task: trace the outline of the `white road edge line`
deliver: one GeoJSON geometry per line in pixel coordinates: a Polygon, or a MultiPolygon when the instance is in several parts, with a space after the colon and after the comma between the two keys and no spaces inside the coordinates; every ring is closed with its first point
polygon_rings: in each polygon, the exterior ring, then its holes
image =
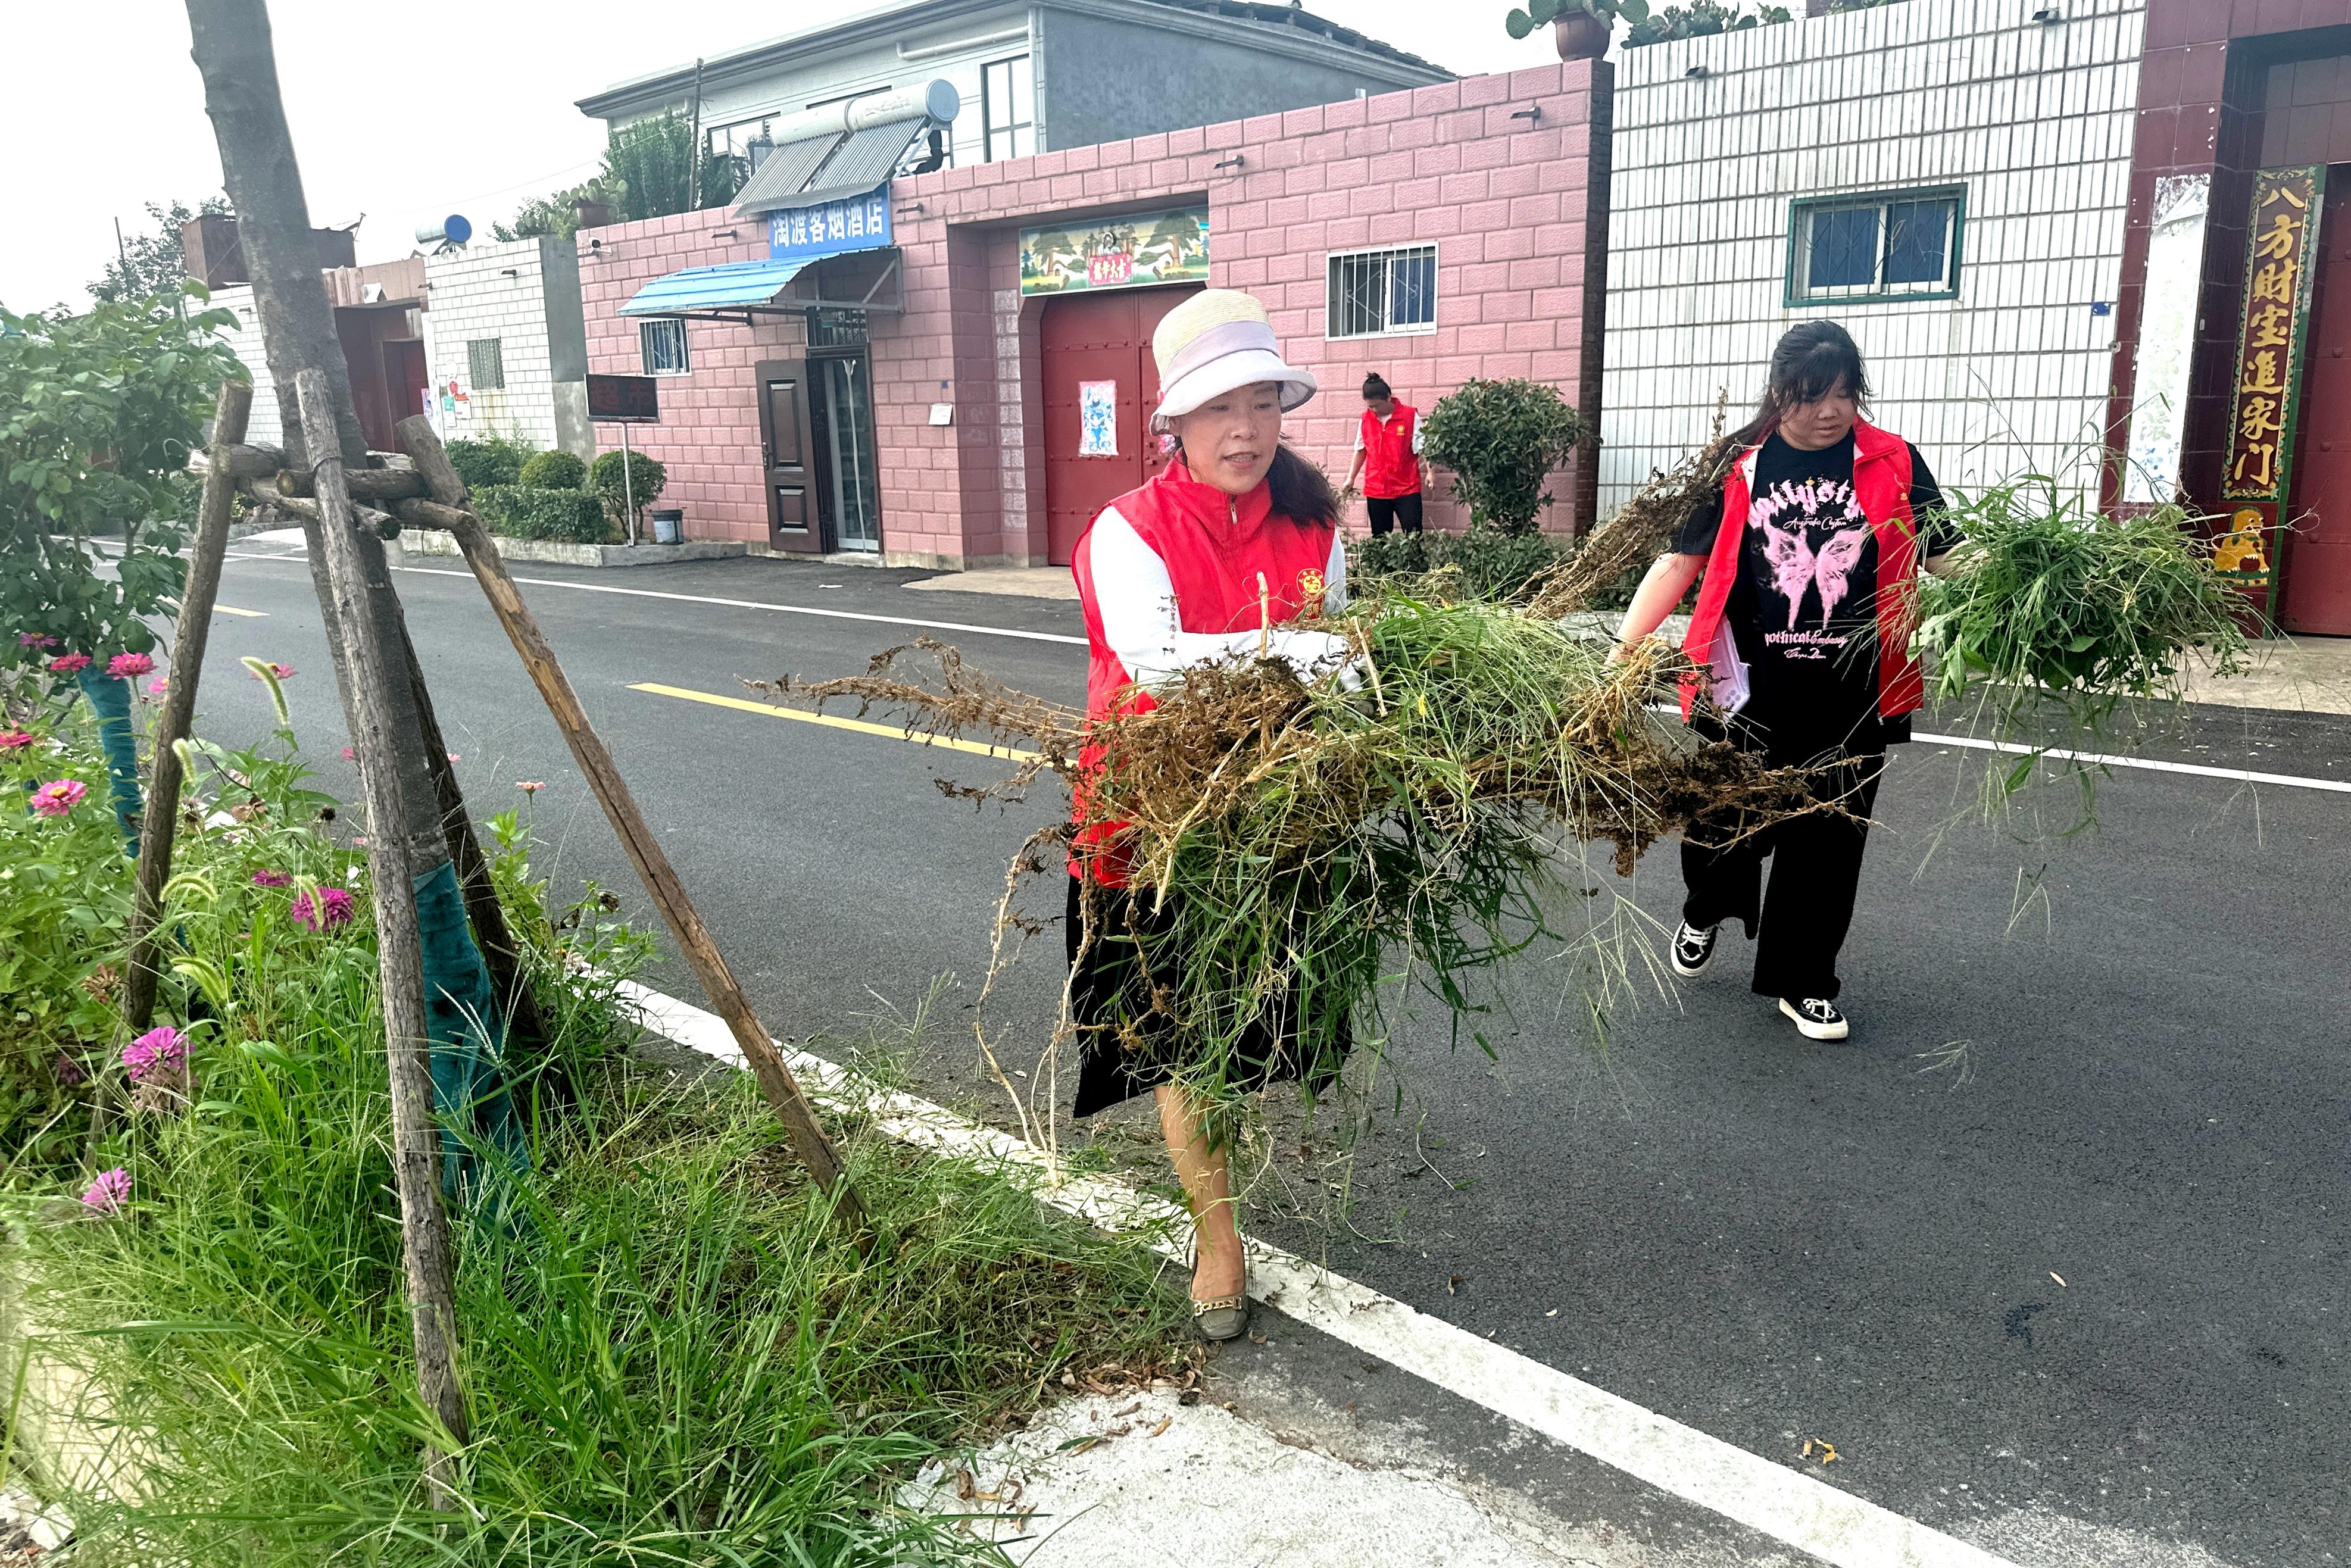
{"type": "MultiPolygon", "coordinates": [[[[1841,1568],[2019,1568],[2014,1563],[1646,1409],[1252,1238],[1249,1245],[1252,1294],[1294,1319],[1667,1492],[1841,1568]]],[[[888,1137],[954,1158],[1046,1176],[1043,1152],[1008,1133],[969,1121],[917,1096],[883,1089],[837,1063],[778,1044],[791,1068],[820,1103],[864,1110],[888,1137]]],[[[1037,1186],[1039,1198],[1104,1229],[1159,1231],[1158,1249],[1179,1259],[1186,1218],[1180,1207],[1108,1177],[1065,1176],[1060,1186],[1037,1186]]],[[[619,988],[652,1032],[741,1070],[746,1062],[725,1022],[713,1013],[632,981],[619,988]]]]}
{"type": "Polygon", "coordinates": [[[2351,794],[2351,780],[2335,780],[2145,758],[2081,752],[2056,747],[2040,748],[2022,744],[1919,732],[1912,739],[1919,745],[1944,745],[2020,756],[2035,755],[2097,766],[2165,772],[2351,794]]]}
{"type": "MultiPolygon", "coordinates": [[[[813,608],[721,597],[692,595],[610,585],[516,577],[518,584],[841,620],[1084,646],[1084,637],[980,625],[813,608]]],[[[423,575],[434,575],[472,580],[471,571],[405,566],[394,570],[423,575]]],[[[231,559],[269,561],[304,559],[303,552],[291,551],[281,554],[235,554],[231,559]]]]}

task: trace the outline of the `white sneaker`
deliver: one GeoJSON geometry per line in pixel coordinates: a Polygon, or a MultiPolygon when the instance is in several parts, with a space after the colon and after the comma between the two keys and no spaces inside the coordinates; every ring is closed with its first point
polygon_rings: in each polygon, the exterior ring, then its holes
{"type": "Polygon", "coordinates": [[[1823,998],[1783,999],[1778,1000],[1779,1010],[1794,1023],[1803,1036],[1813,1040],[1831,1041],[1846,1040],[1849,1032],[1848,1021],[1832,1001],[1823,998]]]}
{"type": "Polygon", "coordinates": [[[1678,925],[1671,945],[1670,962],[1675,974],[1686,978],[1696,977],[1708,966],[1716,946],[1719,925],[1698,928],[1685,921],[1678,925]]]}

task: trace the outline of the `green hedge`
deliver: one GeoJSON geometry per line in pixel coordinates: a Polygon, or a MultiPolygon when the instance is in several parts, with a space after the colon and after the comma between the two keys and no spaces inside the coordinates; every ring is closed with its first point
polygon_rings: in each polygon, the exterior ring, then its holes
{"type": "Polygon", "coordinates": [[[590,468],[589,486],[601,496],[613,521],[625,531],[628,525],[627,502],[632,497],[639,513],[653,505],[665,486],[666,476],[664,465],[641,453],[631,453],[624,483],[622,452],[609,450],[597,455],[590,468]]]}
{"type": "Polygon", "coordinates": [[[555,489],[517,485],[498,485],[474,489],[474,509],[493,533],[513,538],[584,543],[605,542],[609,527],[605,509],[599,496],[586,489],[555,489]]]}
{"type": "Polygon", "coordinates": [[[1465,532],[1392,533],[1350,540],[1348,575],[1351,591],[1369,592],[1386,583],[1409,591],[1412,581],[1428,573],[1449,569],[1459,572],[1462,591],[1477,598],[1506,600],[1515,597],[1534,575],[1557,562],[1564,553],[1560,544],[1541,533],[1513,533],[1476,524],[1465,532]]]}
{"type": "Polygon", "coordinates": [[[520,466],[518,483],[531,487],[564,490],[578,490],[587,487],[587,465],[582,459],[567,451],[555,449],[537,453],[520,466]]]}
{"type": "Polygon", "coordinates": [[[480,441],[451,440],[444,448],[459,476],[469,489],[518,484],[522,467],[534,455],[534,449],[520,440],[495,436],[480,441]]]}

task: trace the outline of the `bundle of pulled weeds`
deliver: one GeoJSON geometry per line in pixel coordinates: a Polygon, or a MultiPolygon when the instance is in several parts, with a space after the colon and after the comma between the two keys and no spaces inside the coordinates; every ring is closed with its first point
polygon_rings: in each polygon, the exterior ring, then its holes
{"type": "Polygon", "coordinates": [[[820,704],[849,699],[897,713],[912,733],[989,737],[1036,751],[1004,785],[978,795],[1018,789],[1049,769],[1077,786],[1076,841],[1116,859],[1155,916],[1147,929],[1105,929],[1109,899],[1089,904],[1087,941],[1135,941],[1154,980],[1149,1016],[1118,1020],[1130,1050],[1173,1050],[1180,1074],[1210,1103],[1228,1103],[1248,1071],[1240,1052],[1270,1025],[1292,1035],[1309,1083],[1345,1051],[1351,1020],[1388,976],[1409,975],[1459,1015],[1475,1006],[1467,988],[1474,972],[1558,933],[1556,914],[1600,893],[1581,871],[1582,844],[1607,843],[1622,873],[1654,842],[1698,820],[1755,826],[1809,808],[1802,779],[1661,722],[1652,707],[1671,698],[1687,666],[1681,655],[1655,644],[1619,663],[1557,624],[1500,605],[1388,600],[1361,602],[1328,623],[1362,654],[1363,684],[1351,691],[1329,678],[1308,685],[1278,662],[1198,666],[1155,693],[1155,706],[1098,721],[989,682],[936,643],[914,644],[938,661],[927,681],[900,674],[901,648],[878,657],[867,675],[789,688],[820,704]]]}

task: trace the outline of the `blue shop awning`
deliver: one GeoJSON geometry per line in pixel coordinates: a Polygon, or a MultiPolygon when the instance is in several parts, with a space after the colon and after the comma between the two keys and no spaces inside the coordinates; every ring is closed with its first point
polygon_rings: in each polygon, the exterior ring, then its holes
{"type": "Polygon", "coordinates": [[[646,284],[618,310],[627,316],[673,316],[716,312],[737,312],[784,308],[776,303],[782,292],[802,270],[822,258],[802,257],[786,260],[761,260],[689,268],[658,277],[646,284]]]}

